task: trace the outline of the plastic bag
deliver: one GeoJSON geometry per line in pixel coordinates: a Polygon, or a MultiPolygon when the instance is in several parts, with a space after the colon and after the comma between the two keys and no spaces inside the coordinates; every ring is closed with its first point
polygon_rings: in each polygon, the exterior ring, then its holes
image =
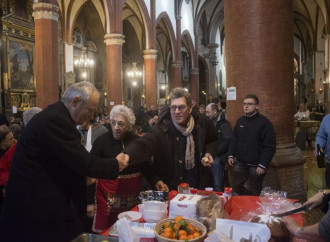
{"type": "Polygon", "coordinates": [[[139,238],[138,237],[133,231],[130,226],[128,220],[127,221],[124,217],[123,219],[119,219],[116,224],[117,224],[117,228],[119,240],[119,242],[139,242],[139,238]]]}
{"type": "Polygon", "coordinates": [[[285,212],[301,207],[303,205],[300,203],[294,203],[290,200],[286,198],[286,192],[280,191],[276,191],[268,187],[267,187],[262,190],[262,191],[259,198],[260,200],[260,207],[253,211],[251,211],[241,220],[245,221],[249,221],[253,218],[259,215],[264,214],[277,214],[285,212]]]}

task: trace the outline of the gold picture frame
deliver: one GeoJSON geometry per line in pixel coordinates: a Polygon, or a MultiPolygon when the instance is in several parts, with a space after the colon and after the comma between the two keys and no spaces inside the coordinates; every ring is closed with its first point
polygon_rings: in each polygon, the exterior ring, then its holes
{"type": "Polygon", "coordinates": [[[8,37],[7,40],[7,49],[8,71],[8,90],[13,91],[35,92],[36,82],[34,72],[34,43],[26,41],[8,37]]]}

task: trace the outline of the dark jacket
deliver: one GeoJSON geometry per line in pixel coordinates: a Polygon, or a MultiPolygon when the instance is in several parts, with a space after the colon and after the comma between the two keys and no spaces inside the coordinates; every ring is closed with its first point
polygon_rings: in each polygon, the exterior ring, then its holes
{"type": "Polygon", "coordinates": [[[232,135],[232,130],[230,124],[226,119],[224,112],[220,112],[218,116],[215,119],[215,125],[218,131],[218,138],[219,142],[217,150],[217,156],[219,156],[222,158],[220,159],[223,164],[227,163],[228,159],[228,155],[227,154],[230,142],[232,135]]]}
{"type": "Polygon", "coordinates": [[[82,219],[86,212],[86,176],[98,178],[111,179],[117,178],[119,165],[116,159],[109,159],[93,158],[81,144],[80,136],[66,106],[61,102],[57,102],[34,116],[23,131],[21,138],[17,145],[7,184],[6,194],[0,218],[0,241],[69,241],[83,232],[82,219]]]}
{"type": "Polygon", "coordinates": [[[239,161],[252,166],[258,166],[264,169],[268,167],[276,151],[276,140],[274,128],[271,122],[264,116],[258,112],[251,117],[245,116],[240,117],[237,122],[234,128],[232,141],[231,139],[228,156],[235,156],[239,161]]]}
{"type": "MultiPolygon", "coordinates": [[[[94,157],[109,158],[114,158],[132,141],[139,137],[134,133],[130,131],[123,137],[123,141],[114,139],[113,134],[110,130],[109,132],[103,134],[98,137],[95,141],[92,148],[91,153],[94,157]]],[[[123,175],[132,174],[140,171],[147,180],[155,185],[155,181],[153,179],[153,174],[151,168],[151,162],[149,158],[149,161],[144,162],[134,165],[129,166],[119,173],[119,175],[123,175]]]]}
{"type": "MultiPolygon", "coordinates": [[[[153,155],[153,171],[168,185],[170,190],[172,189],[177,190],[177,186],[181,183],[186,171],[184,158],[185,150],[182,149],[182,145],[178,144],[179,140],[182,140],[179,131],[176,130],[173,124],[170,113],[170,107],[164,108],[159,116],[159,122],[150,128],[148,133],[147,133],[142,137],[133,141],[125,148],[125,152],[130,155],[130,164],[137,163],[149,159],[153,155]]],[[[196,149],[195,152],[195,162],[199,177],[198,188],[204,188],[213,184],[213,178],[209,167],[202,167],[201,160],[205,153],[209,153],[214,157],[215,155],[218,141],[217,132],[211,120],[206,117],[204,117],[193,111],[192,114],[193,115],[195,124],[193,134],[196,149]]]]}

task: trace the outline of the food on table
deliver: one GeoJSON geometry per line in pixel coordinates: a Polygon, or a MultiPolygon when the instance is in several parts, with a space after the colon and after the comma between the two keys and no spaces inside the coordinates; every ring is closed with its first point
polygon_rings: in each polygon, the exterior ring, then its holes
{"type": "Polygon", "coordinates": [[[204,221],[202,222],[208,230],[209,231],[214,230],[216,226],[216,218],[225,218],[224,203],[219,196],[218,196],[214,193],[212,193],[209,197],[203,198],[197,202],[197,207],[196,205],[197,211],[197,217],[199,217],[199,221],[204,221]]]}
{"type": "Polygon", "coordinates": [[[202,232],[200,228],[196,226],[194,226],[188,222],[180,216],[176,216],[173,221],[164,223],[163,228],[159,231],[159,235],[166,238],[170,239],[179,240],[187,240],[199,238],[202,234],[202,232]]]}
{"type": "Polygon", "coordinates": [[[269,229],[271,233],[271,238],[275,241],[290,241],[290,234],[283,223],[280,219],[279,217],[276,217],[270,214],[262,214],[252,218],[251,222],[258,223],[266,224],[269,229]]]}

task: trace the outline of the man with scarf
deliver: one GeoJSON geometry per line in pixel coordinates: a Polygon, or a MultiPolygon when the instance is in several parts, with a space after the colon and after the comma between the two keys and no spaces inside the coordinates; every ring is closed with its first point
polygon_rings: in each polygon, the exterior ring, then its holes
{"type": "MultiPolygon", "coordinates": [[[[160,112],[158,123],[151,127],[148,132],[142,137],[133,141],[125,148],[124,153],[128,154],[130,158],[130,165],[136,164],[149,159],[153,156],[153,172],[167,185],[170,190],[176,190],[180,183],[188,183],[190,187],[201,189],[213,185],[213,178],[210,168],[213,163],[213,158],[216,154],[218,141],[217,131],[211,120],[192,109],[192,101],[190,93],[182,88],[174,88],[169,96],[170,106],[166,107],[160,112]]],[[[164,184],[164,189],[168,188],[164,184]]]]}

